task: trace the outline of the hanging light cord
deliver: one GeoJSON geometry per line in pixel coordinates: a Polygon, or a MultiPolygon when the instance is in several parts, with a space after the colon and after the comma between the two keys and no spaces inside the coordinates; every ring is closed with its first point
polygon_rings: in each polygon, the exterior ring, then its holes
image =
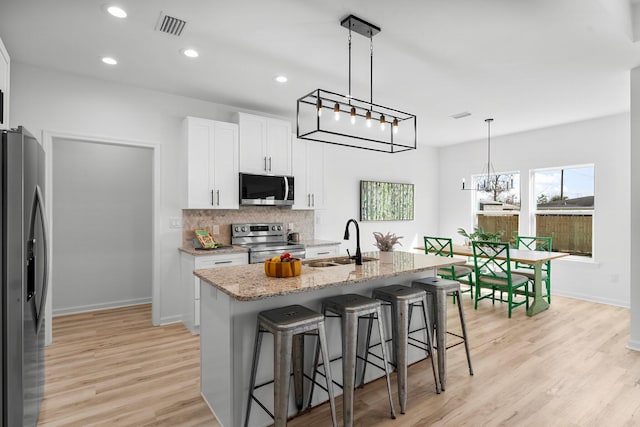
{"type": "Polygon", "coordinates": [[[491,121],[494,119],[486,119],[485,121],[487,122],[488,126],[488,138],[487,136],[488,146],[487,175],[487,181],[486,185],[489,185],[490,173],[491,172],[490,165],[491,165],[490,158],[491,147],[490,144],[490,131],[491,121]]]}
{"type": "Polygon", "coordinates": [[[373,33],[370,29],[369,33],[370,35],[370,109],[372,109],[373,99],[373,33]]]}
{"type": "Polygon", "coordinates": [[[348,48],[349,54],[348,69],[349,79],[348,86],[349,84],[348,91],[349,105],[351,105],[351,99],[352,95],[351,90],[351,55],[352,39],[352,35],[351,26],[349,26],[348,48]]]}

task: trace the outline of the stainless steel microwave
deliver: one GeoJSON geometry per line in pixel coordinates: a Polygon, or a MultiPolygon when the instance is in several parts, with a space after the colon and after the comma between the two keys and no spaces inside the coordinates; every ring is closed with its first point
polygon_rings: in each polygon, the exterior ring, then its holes
{"type": "Polygon", "coordinates": [[[294,201],[294,176],[262,175],[239,173],[239,181],[240,195],[239,200],[241,205],[293,205],[294,201]]]}

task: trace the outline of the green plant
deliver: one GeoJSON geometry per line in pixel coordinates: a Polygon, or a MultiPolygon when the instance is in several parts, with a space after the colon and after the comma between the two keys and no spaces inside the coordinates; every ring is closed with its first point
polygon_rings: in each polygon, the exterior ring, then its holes
{"type": "Polygon", "coordinates": [[[480,226],[475,226],[473,233],[468,233],[464,228],[458,228],[457,232],[462,236],[472,241],[497,241],[501,238],[505,231],[500,230],[495,233],[487,232],[480,226]]]}
{"type": "Polygon", "coordinates": [[[404,236],[398,236],[394,233],[389,232],[384,235],[379,232],[374,232],[373,234],[376,240],[375,246],[381,251],[386,252],[393,250],[393,246],[397,244],[402,246],[399,240],[404,236]]]}

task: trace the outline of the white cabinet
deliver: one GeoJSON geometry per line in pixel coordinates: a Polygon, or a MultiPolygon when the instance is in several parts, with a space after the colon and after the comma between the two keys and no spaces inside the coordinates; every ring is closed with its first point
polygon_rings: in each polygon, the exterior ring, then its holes
{"type": "Polygon", "coordinates": [[[294,142],[293,153],[293,172],[295,179],[295,192],[294,209],[323,209],[326,205],[326,194],[325,173],[324,169],[325,161],[325,149],[322,143],[304,141],[299,139],[294,142]]]}
{"type": "Polygon", "coordinates": [[[324,258],[336,256],[339,254],[339,244],[332,244],[328,245],[316,246],[310,247],[306,247],[306,252],[305,259],[316,258],[324,258]]]}
{"type": "Polygon", "coordinates": [[[237,119],[239,126],[240,152],[240,171],[246,173],[282,175],[291,175],[291,124],[286,121],[243,113],[237,113],[237,119]]]}
{"type": "Polygon", "coordinates": [[[194,334],[199,333],[200,317],[200,279],[193,275],[193,271],[200,269],[218,268],[227,266],[248,264],[248,253],[244,252],[239,252],[215,255],[199,256],[198,257],[182,252],[181,255],[181,270],[182,294],[184,303],[182,313],[183,322],[188,329],[194,334]]]}
{"type": "Polygon", "coordinates": [[[0,106],[0,129],[9,129],[9,91],[10,87],[9,83],[10,77],[10,58],[7,51],[4,46],[0,38],[0,106]]]}
{"type": "Polygon", "coordinates": [[[213,209],[239,209],[238,148],[238,125],[234,123],[228,123],[192,117],[186,117],[183,124],[185,130],[187,151],[187,192],[186,208],[213,209]]]}

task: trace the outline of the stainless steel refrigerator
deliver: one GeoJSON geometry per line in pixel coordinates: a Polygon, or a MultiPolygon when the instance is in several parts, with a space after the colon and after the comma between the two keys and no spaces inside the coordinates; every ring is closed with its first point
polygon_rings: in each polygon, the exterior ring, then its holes
{"type": "Polygon", "coordinates": [[[36,139],[20,126],[16,130],[2,131],[2,144],[0,152],[0,187],[2,192],[0,215],[2,245],[0,251],[2,266],[2,292],[0,296],[0,323],[3,338],[0,342],[0,352],[2,359],[0,402],[2,413],[1,426],[35,426],[38,420],[44,389],[44,309],[48,285],[47,236],[43,194],[45,178],[44,167],[44,151],[36,139]]]}

